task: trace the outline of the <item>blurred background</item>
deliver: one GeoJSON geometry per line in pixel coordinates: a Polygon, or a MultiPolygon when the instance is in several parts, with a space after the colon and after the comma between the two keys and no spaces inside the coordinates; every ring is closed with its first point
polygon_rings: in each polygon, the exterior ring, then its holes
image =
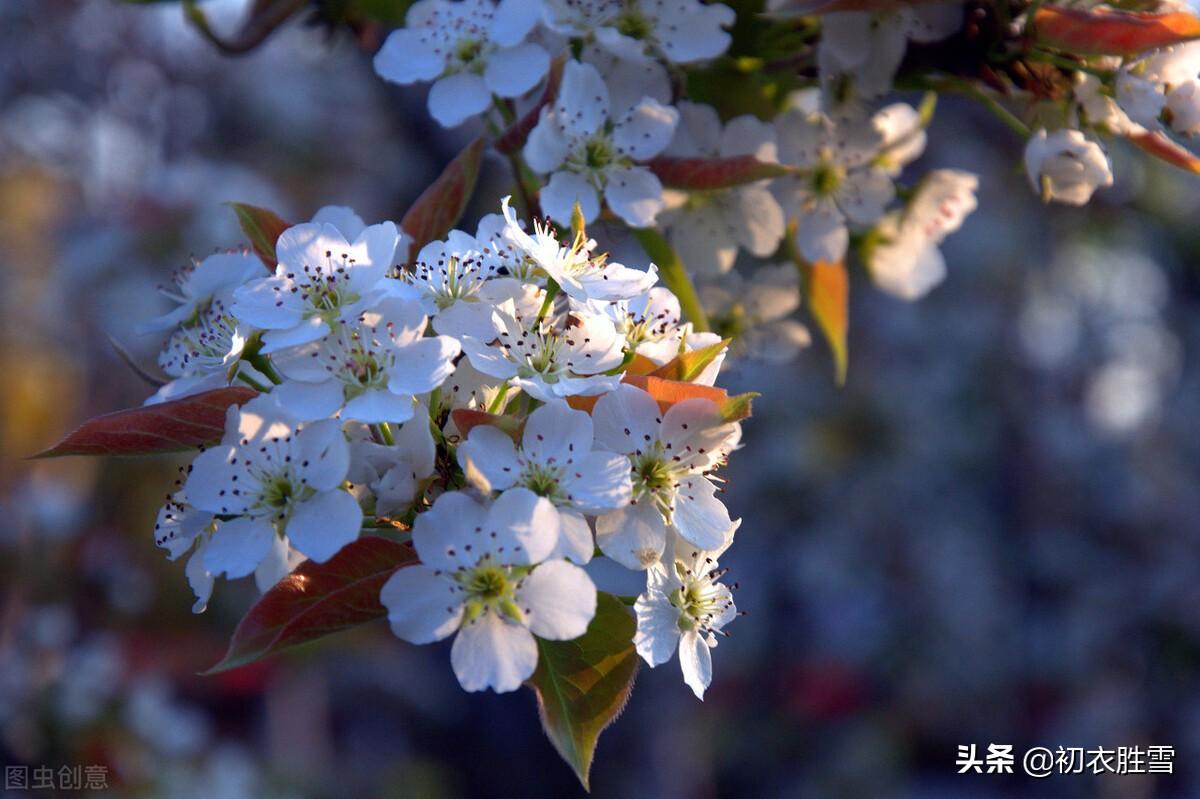
{"type": "MultiPolygon", "coordinates": [[[[927,153],[906,178],[938,165],[981,174],[980,209],[948,243],[949,280],[922,303],[903,304],[854,279],[848,384],[839,390],[820,343],[785,368],[736,363],[726,379],[731,389],[763,392],[729,472],[728,505],[745,522],[727,559],[745,616],[715,652],[715,683],[703,704],[683,685],[675,663],[641,671],[629,708],[600,741],[592,783],[595,796],[642,797],[1193,797],[1200,795],[1200,253],[1200,178],[1175,174],[1117,147],[1116,183],[1085,210],[1041,207],[1016,167],[1022,143],[973,108],[943,101],[927,153]],[[1046,747],[1175,746],[1175,775],[1030,778],[955,774],[958,745],[1046,747]]],[[[531,694],[467,695],[456,686],[445,646],[410,647],[373,624],[286,657],[207,679],[196,674],[215,662],[255,591],[246,581],[220,584],[207,613],[194,617],[182,563],[169,563],[152,542],[153,515],[175,476],[171,460],[24,460],[89,416],[138,404],[150,391],[115,355],[108,336],[150,365],[161,341],[134,333],[134,324],[163,310],[156,288],[191,257],[242,242],[228,199],[272,207],[287,219],[305,219],[327,202],[354,206],[369,222],[398,217],[471,133],[443,133],[427,116],[421,91],[402,92],[373,77],[368,56],[348,37],[293,24],[245,58],[222,57],[188,28],[176,3],[0,2],[0,759],[7,765],[105,765],[113,797],[409,797],[583,795],[541,732],[531,694]]],[[[245,0],[206,3],[215,27],[233,27],[245,0]]],[[[471,213],[477,217],[502,190],[504,171],[492,169],[471,213]]]]}

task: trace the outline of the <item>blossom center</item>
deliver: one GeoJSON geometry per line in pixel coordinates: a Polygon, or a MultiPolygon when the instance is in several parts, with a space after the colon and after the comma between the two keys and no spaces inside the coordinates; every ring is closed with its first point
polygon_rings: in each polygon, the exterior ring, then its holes
{"type": "Polygon", "coordinates": [[[845,170],[839,165],[825,159],[814,169],[810,176],[810,186],[813,194],[822,197],[832,196],[838,189],[845,177],[845,170]]]}
{"type": "Polygon", "coordinates": [[[460,573],[457,578],[460,587],[466,595],[464,602],[464,621],[469,622],[490,611],[498,613],[501,617],[517,623],[523,623],[524,614],[516,603],[515,592],[525,571],[509,566],[502,566],[486,561],[474,568],[460,573]]]}
{"type": "Polygon", "coordinates": [[[649,20],[635,10],[629,9],[615,20],[615,28],[622,35],[640,41],[648,39],[653,29],[649,20]]]}

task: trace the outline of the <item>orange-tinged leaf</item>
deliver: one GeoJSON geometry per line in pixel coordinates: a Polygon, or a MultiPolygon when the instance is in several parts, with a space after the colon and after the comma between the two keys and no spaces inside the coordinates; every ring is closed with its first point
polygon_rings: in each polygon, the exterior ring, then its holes
{"type": "Polygon", "coordinates": [[[539,654],[538,667],[528,683],[535,693],[544,730],[561,756],[573,769],[585,789],[589,788],[589,772],[599,734],[612,723],[624,708],[632,689],[639,662],[632,640],[637,628],[633,616],[616,597],[606,593],[598,593],[596,614],[584,635],[571,641],[537,640],[539,654]]]}
{"type": "Polygon", "coordinates": [[[1133,55],[1151,50],[1200,38],[1200,18],[1186,12],[1159,14],[1103,8],[1088,9],[1050,5],[1042,5],[1034,16],[1034,32],[1039,43],[1071,54],[1088,55],[1133,55]]]}
{"type": "Polygon", "coordinates": [[[1144,151],[1151,155],[1179,168],[1200,175],[1200,158],[1196,155],[1159,131],[1143,131],[1127,137],[1144,151]]]}
{"type": "Polygon", "coordinates": [[[232,386],[206,392],[159,404],[124,410],[96,417],[86,422],[57,444],[33,457],[44,458],[72,455],[147,455],[185,450],[219,441],[224,433],[226,410],[233,405],[241,405],[259,393],[247,387],[232,386]]]}
{"type": "Polygon", "coordinates": [[[626,374],[639,375],[647,375],[652,373],[659,369],[659,365],[647,357],[637,353],[635,353],[629,363],[624,365],[623,370],[626,374]]]}
{"type": "Polygon", "coordinates": [[[731,187],[788,174],[794,170],[784,165],[761,161],[750,154],[728,158],[683,158],[661,157],[653,159],[647,164],[665,187],[694,191],[708,191],[731,187]]]}
{"type": "MultiPolygon", "coordinates": [[[[724,389],[698,384],[661,378],[650,375],[626,375],[621,382],[640,388],[650,394],[657,402],[664,412],[673,405],[690,398],[704,398],[722,406],[728,399],[728,394],[724,389]]],[[[567,398],[568,404],[577,409],[591,412],[599,398],[598,396],[572,396],[567,398]]]]}
{"type": "Polygon", "coordinates": [[[819,261],[806,266],[808,307],[830,346],[834,358],[837,383],[844,383],[848,365],[848,346],[847,342],[849,287],[848,273],[843,262],[819,261]]]}
{"type": "Polygon", "coordinates": [[[651,372],[650,375],[670,380],[692,382],[718,357],[724,352],[732,340],[727,338],[718,342],[699,349],[681,353],[669,362],[651,372]]]}
{"type": "Polygon", "coordinates": [[[231,202],[227,204],[235,211],[242,229],[249,239],[255,253],[269,269],[274,269],[277,263],[275,249],[278,236],[291,225],[270,210],[242,203],[231,202]]]}
{"type": "Polygon", "coordinates": [[[460,434],[465,437],[476,427],[482,425],[495,427],[510,436],[515,440],[519,440],[523,429],[523,421],[510,416],[498,415],[475,409],[456,409],[451,412],[451,416],[460,434]]]}
{"type": "Polygon", "coordinates": [[[415,258],[417,253],[425,244],[444,237],[456,224],[464,211],[474,190],[482,163],[487,140],[481,135],[463,149],[445,168],[441,174],[418,198],[402,219],[401,226],[414,240],[410,256],[410,264],[415,258]]]}
{"type": "Polygon", "coordinates": [[[385,616],[387,611],[380,601],[380,593],[388,578],[400,568],[415,564],[418,560],[411,545],[376,536],[365,536],[347,545],[325,563],[307,561],[265,593],[237,625],[225,657],[205,674],[214,674],[248,664],[288,648],[385,616]]]}

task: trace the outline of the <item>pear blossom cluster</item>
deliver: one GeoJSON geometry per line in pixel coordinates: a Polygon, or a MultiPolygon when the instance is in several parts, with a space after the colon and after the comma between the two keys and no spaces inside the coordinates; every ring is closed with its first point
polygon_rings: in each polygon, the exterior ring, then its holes
{"type": "MultiPolygon", "coordinates": [[[[883,104],[910,43],[938,42],[956,33],[964,23],[964,4],[954,0],[886,13],[834,12],[821,17],[815,86],[788,97],[785,110],[769,119],[747,113],[723,120],[714,106],[688,98],[679,70],[709,65],[729,51],[736,14],[726,5],[688,0],[524,0],[517,2],[423,0],[410,10],[407,25],[391,34],[374,60],[377,73],[389,82],[433,81],[428,107],[435,120],[452,127],[475,118],[499,133],[523,116],[528,133],[517,157],[545,218],[565,225],[577,204],[586,222],[612,219],[632,229],[661,229],[688,270],[703,280],[716,279],[734,269],[739,257],[768,260],[790,247],[804,261],[843,262],[854,250],[882,290],[912,300],[932,289],[945,273],[936,248],[975,206],[973,178],[954,179],[950,210],[939,207],[928,190],[917,204],[909,184],[897,183],[906,167],[924,154],[928,119],[907,103],[883,104]],[[664,185],[659,167],[664,159],[717,162],[740,158],[775,167],[760,178],[711,187],[664,185]],[[523,86],[522,92],[485,91],[496,59],[514,48],[537,50],[539,57],[512,61],[510,87],[523,86]],[[478,87],[451,94],[441,88],[450,81],[478,87]],[[451,115],[444,106],[450,96],[460,104],[451,115]]],[[[962,172],[946,169],[923,180],[941,185],[962,172]]],[[[786,3],[772,10],[785,15],[786,3]]]]}
{"type": "Polygon", "coordinates": [[[484,216],[473,235],[459,229],[423,247],[406,263],[409,242],[390,221],[371,226],[332,208],[280,233],[270,271],[254,255],[221,253],[200,261],[181,276],[174,309],[155,326],[172,325],[166,355],[218,313],[238,334],[225,351],[189,362],[193,383],[174,385],[180,396],[234,383],[258,390],[256,397],[228,409],[224,436],[185,467],[155,524],[155,540],[174,559],[187,556],[186,575],[203,611],[218,579],[250,576],[265,591],[305,561],[324,563],[362,535],[402,529],[420,559],[388,580],[380,596],[396,635],[417,645],[453,637],[450,664],[465,690],[514,691],[534,673],[540,640],[570,640],[583,635],[597,610],[597,591],[587,566],[601,556],[647,576],[647,593],[637,601],[653,611],[638,630],[637,651],[656,666],[678,647],[685,681],[701,697],[712,679],[708,649],[737,610],[712,571],[696,572],[696,558],[715,558],[730,545],[738,525],[722,503],[720,470],[741,439],[740,422],[714,384],[729,342],[691,329],[652,263],[634,268],[607,258],[582,228],[568,234],[545,220],[522,221],[505,197],[498,214],[484,216]],[[689,384],[698,396],[666,402],[637,377],[683,359],[699,368],[689,384]],[[663,595],[664,572],[674,580],[700,580],[663,595]],[[679,624],[661,627],[672,612],[679,624]]]}
{"type": "MultiPolygon", "coordinates": [[[[764,14],[739,15],[727,4],[697,0],[418,0],[373,55],[374,72],[393,85],[428,84],[427,109],[438,125],[477,133],[495,159],[448,172],[417,202],[442,203],[401,223],[368,224],[348,208],[332,206],[274,236],[273,252],[222,250],[190,264],[164,292],[174,307],[145,327],[167,337],[158,363],[166,379],[146,404],[156,405],[233,385],[253,390],[253,397],[228,408],[223,434],[183,469],[155,523],[155,541],[184,567],[201,612],[220,578],[249,577],[265,592],[305,563],[325,564],[366,534],[410,542],[416,562],[397,568],[379,593],[394,635],[416,645],[448,640],[451,667],[464,690],[508,692],[535,678],[546,642],[574,641],[592,631],[606,597],[596,585],[604,559],[645,579],[641,594],[623,597],[633,650],[652,668],[677,659],[686,685],[701,699],[713,680],[713,650],[739,612],[720,564],[742,524],[726,508],[724,468],[741,443],[750,400],[716,385],[726,362],[787,363],[811,343],[805,312],[845,357],[830,317],[846,318],[845,308],[817,308],[840,291],[813,287],[819,272],[848,283],[854,261],[878,289],[901,300],[918,301],[951,272],[943,246],[979,206],[980,178],[927,152],[937,97],[948,92],[972,98],[1021,137],[1025,179],[1041,200],[1081,207],[1114,181],[1110,142],[1120,139],[1198,173],[1200,162],[1180,141],[1200,134],[1200,44],[1184,40],[1123,47],[1119,54],[1063,52],[1055,21],[1072,14],[1067,39],[1089,24],[1120,25],[1121,11],[1037,3],[989,17],[990,5],[947,0],[865,11],[859,3],[770,0],[764,14]],[[478,170],[511,169],[511,191],[478,220],[461,221],[478,170]]],[[[1164,0],[1157,12],[1183,12],[1176,0],[1164,0]]]]}

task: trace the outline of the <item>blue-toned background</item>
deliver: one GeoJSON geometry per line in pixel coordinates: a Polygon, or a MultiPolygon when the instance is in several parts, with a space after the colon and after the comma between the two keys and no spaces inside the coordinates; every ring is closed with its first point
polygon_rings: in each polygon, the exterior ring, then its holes
{"type": "MultiPolygon", "coordinates": [[[[982,175],[980,210],[948,244],[949,281],[916,306],[889,299],[854,274],[849,382],[839,390],[820,343],[785,368],[737,364],[725,378],[731,388],[763,392],[729,472],[728,504],[745,522],[726,561],[746,615],[714,653],[716,681],[703,704],[682,684],[675,663],[641,673],[629,708],[600,742],[592,786],[597,797],[662,797],[1194,797],[1200,789],[1200,475],[1200,227],[1200,178],[1169,173],[1121,146],[1113,150],[1118,183],[1084,210],[1041,207],[1016,168],[1022,142],[973,108],[943,101],[920,172],[935,166],[967,168],[982,175]],[[1175,746],[1176,776],[1049,779],[955,774],[957,745],[1175,746]]],[[[220,583],[208,613],[194,617],[183,570],[152,545],[153,514],[174,477],[169,461],[23,461],[88,416],[139,403],[149,390],[117,360],[107,335],[150,364],[160,342],[135,335],[134,324],[162,309],[155,288],[189,258],[242,240],[227,199],[268,206],[301,220],[329,201],[353,206],[369,221],[397,217],[470,135],[437,129],[419,91],[401,93],[373,76],[367,55],[347,37],[295,24],[247,58],[220,57],[186,28],[178,6],[61,1],[0,3],[0,759],[6,764],[106,764],[117,797],[575,796],[582,791],[541,734],[531,694],[470,696],[457,689],[445,646],[412,648],[375,624],[288,657],[215,678],[195,676],[218,658],[254,587],[220,583]]],[[[480,188],[476,217],[504,190],[499,167],[480,188]]],[[[208,3],[215,25],[232,25],[241,2],[208,3]]]]}

